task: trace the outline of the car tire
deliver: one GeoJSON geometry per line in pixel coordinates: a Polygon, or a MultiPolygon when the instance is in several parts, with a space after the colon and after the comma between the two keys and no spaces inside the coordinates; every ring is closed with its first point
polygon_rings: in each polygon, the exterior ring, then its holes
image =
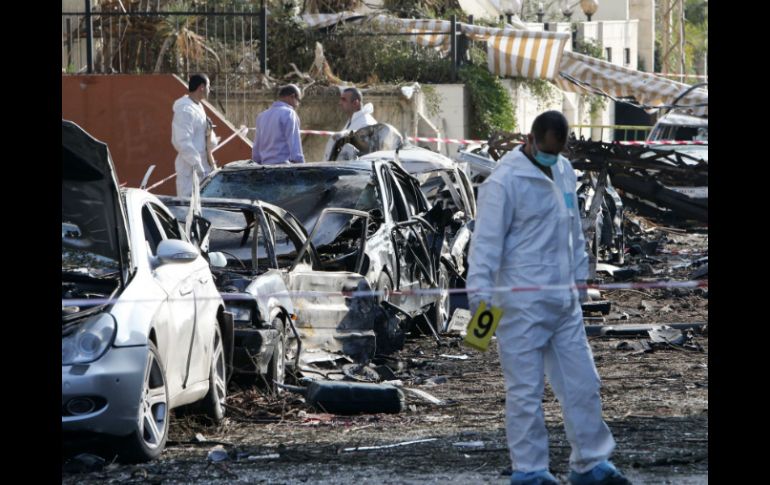
{"type": "Polygon", "coordinates": [[[216,323],[213,341],[209,380],[209,389],[207,394],[200,402],[201,411],[211,420],[217,424],[223,420],[225,413],[225,405],[227,393],[227,372],[224,345],[222,338],[222,333],[219,324],[216,323]]]}
{"type": "Polygon", "coordinates": [[[274,383],[277,382],[281,384],[285,383],[286,367],[286,339],[285,326],[283,320],[279,317],[274,317],[272,324],[273,328],[278,329],[279,333],[271,359],[268,364],[267,377],[267,387],[272,393],[277,394],[281,393],[282,389],[274,383]]]}
{"type": "Polygon", "coordinates": [[[450,280],[447,268],[441,263],[438,278],[438,288],[443,290],[438,302],[434,303],[429,312],[429,320],[433,326],[437,333],[445,332],[448,325],[449,320],[451,316],[450,295],[447,291],[450,286],[450,280]]]}
{"type": "Polygon", "coordinates": [[[138,404],[137,427],[131,434],[121,440],[119,447],[119,461],[132,463],[149,461],[158,457],[164,449],[168,437],[169,421],[169,399],[165,370],[158,351],[154,343],[149,340],[148,345],[147,363],[142,389],[138,404]]]}

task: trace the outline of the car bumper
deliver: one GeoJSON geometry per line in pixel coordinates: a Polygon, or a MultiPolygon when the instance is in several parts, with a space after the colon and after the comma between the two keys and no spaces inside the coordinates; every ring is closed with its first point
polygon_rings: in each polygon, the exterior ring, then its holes
{"type": "Polygon", "coordinates": [[[145,346],[134,347],[110,348],[104,356],[93,363],[62,366],[62,431],[67,432],[78,432],[85,431],[120,436],[127,435],[136,429],[138,421],[138,407],[142,390],[147,356],[149,349],[145,346]],[[89,410],[88,400],[95,405],[89,410]],[[76,412],[70,412],[77,407],[76,412]],[[75,401],[80,404],[74,406],[75,401]]]}
{"type": "Polygon", "coordinates": [[[233,364],[235,372],[249,374],[262,374],[266,373],[268,364],[272,356],[275,345],[279,335],[277,330],[271,329],[236,328],[234,334],[234,349],[233,364]]]}

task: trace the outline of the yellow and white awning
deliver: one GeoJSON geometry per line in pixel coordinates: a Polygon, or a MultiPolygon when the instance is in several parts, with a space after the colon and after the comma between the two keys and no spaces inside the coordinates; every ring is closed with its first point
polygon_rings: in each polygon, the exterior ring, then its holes
{"type": "MultiPolygon", "coordinates": [[[[670,105],[691,86],[686,84],[670,80],[653,74],[630,69],[588,56],[572,52],[564,52],[559,70],[561,75],[554,80],[555,84],[565,91],[585,94],[593,92],[588,88],[571,82],[565,75],[589,86],[615,97],[633,97],[642,105],[670,105]]],[[[708,92],[704,89],[694,89],[676,104],[683,108],[691,107],[693,114],[700,116],[708,116],[708,92]]]]}

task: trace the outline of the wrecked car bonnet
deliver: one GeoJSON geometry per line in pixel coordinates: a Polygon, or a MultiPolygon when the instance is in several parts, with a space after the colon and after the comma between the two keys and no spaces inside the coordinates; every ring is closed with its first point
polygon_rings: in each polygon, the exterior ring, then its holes
{"type": "Polygon", "coordinates": [[[96,276],[101,272],[113,272],[122,270],[128,260],[129,250],[126,218],[121,200],[115,169],[106,144],[96,140],[74,123],[62,119],[62,265],[75,270],[86,268],[96,276]]]}

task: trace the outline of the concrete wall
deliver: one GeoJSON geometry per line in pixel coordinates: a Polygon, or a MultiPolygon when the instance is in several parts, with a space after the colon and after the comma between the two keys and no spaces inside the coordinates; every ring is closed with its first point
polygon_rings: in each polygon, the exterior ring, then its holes
{"type": "MultiPolygon", "coordinates": [[[[148,167],[154,163],[156,167],[150,181],[150,185],[175,172],[174,161],[177,154],[171,143],[172,106],[174,101],[188,92],[186,84],[173,75],[62,75],[62,117],[77,123],[97,139],[107,144],[114,161],[119,181],[131,187],[138,187],[148,167]]],[[[214,153],[218,163],[246,158],[250,158],[251,149],[247,139],[236,137],[214,153]]],[[[234,132],[233,126],[208,104],[205,110],[216,126],[215,133],[224,140],[234,132]]],[[[172,180],[158,187],[154,192],[162,194],[175,194],[175,186],[172,180]]]]}
{"type": "Polygon", "coordinates": [[[654,72],[655,25],[655,0],[630,0],[630,17],[639,20],[638,31],[638,53],[643,65],[639,65],[639,69],[648,72],[654,72]]]}
{"type": "MultiPolygon", "coordinates": [[[[469,107],[469,101],[467,91],[464,84],[443,84],[430,86],[439,98],[439,109],[437,114],[433,116],[427,115],[428,118],[444,138],[467,138],[469,107]]],[[[451,157],[457,150],[458,144],[441,144],[435,148],[442,154],[451,157]]],[[[422,132],[420,136],[433,136],[422,132]]],[[[428,111],[426,106],[423,112],[428,111]]]]}
{"type": "Polygon", "coordinates": [[[616,65],[632,69],[636,69],[638,62],[637,36],[639,22],[635,19],[625,21],[615,21],[585,22],[578,25],[577,39],[599,41],[603,49],[604,59],[616,65]],[[611,49],[611,59],[607,58],[607,48],[611,49]],[[628,60],[625,49],[629,49],[628,60]]]}
{"type": "MultiPolygon", "coordinates": [[[[377,121],[393,125],[405,136],[419,136],[435,137],[438,133],[426,131],[426,122],[420,122],[420,113],[440,130],[448,129],[451,137],[464,137],[467,118],[466,100],[463,85],[435,85],[431,86],[440,100],[440,108],[436,116],[429,117],[426,102],[427,97],[418,83],[401,87],[391,86],[363,89],[364,103],[372,103],[374,107],[373,115],[377,121]]],[[[302,130],[338,131],[345,126],[347,119],[339,107],[340,88],[336,87],[312,89],[305,93],[298,110],[302,130]]],[[[212,103],[221,107],[236,124],[243,122],[249,128],[248,139],[254,140],[256,116],[269,107],[275,101],[275,92],[271,90],[250,91],[247,95],[230,92],[226,101],[212,96],[212,103]]],[[[307,161],[322,160],[328,136],[304,134],[302,140],[304,154],[307,161]]],[[[419,144],[435,149],[440,148],[435,144],[419,144]]]]}

